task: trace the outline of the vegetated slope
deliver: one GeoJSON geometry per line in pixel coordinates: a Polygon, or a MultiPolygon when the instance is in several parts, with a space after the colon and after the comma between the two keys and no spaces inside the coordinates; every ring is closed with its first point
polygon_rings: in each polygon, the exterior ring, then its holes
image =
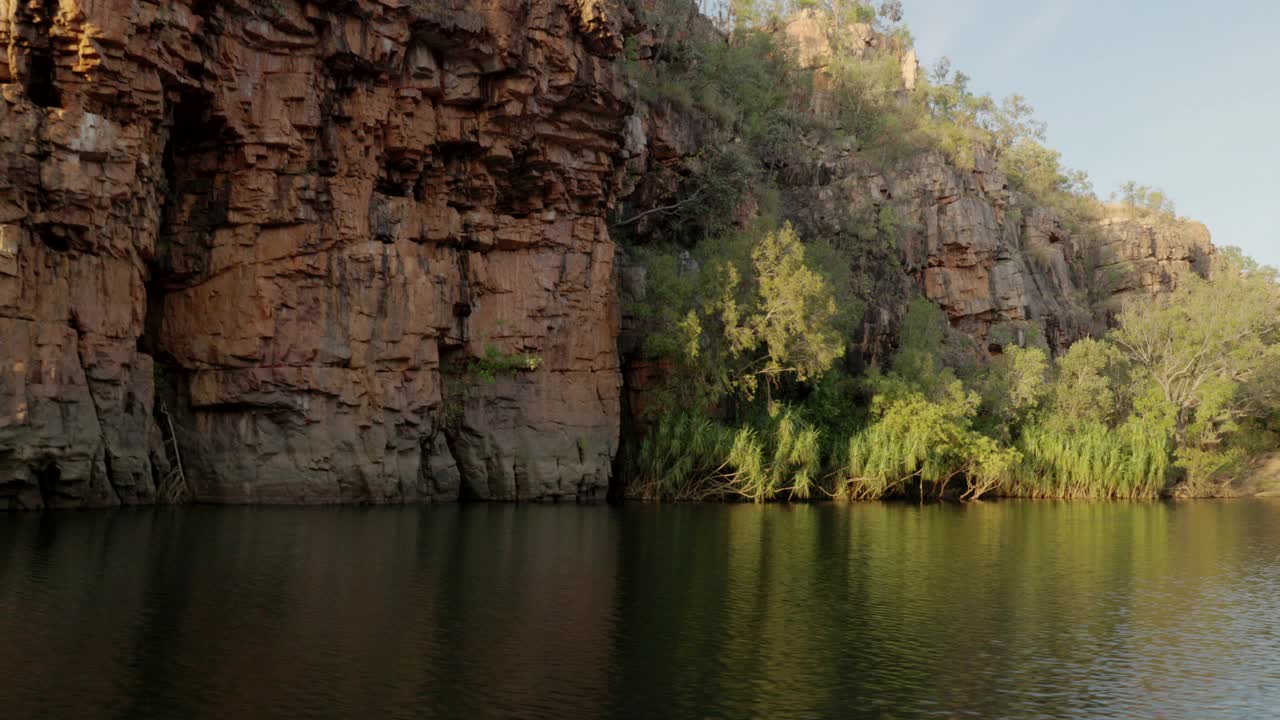
{"type": "MultiPolygon", "coordinates": [[[[968,78],[944,64],[923,73],[894,4],[826,3],[818,10],[761,2],[718,27],[685,2],[637,2],[647,24],[627,39],[627,59],[644,101],[639,122],[650,150],[628,168],[633,190],[614,216],[615,235],[624,245],[620,289],[624,311],[622,343],[629,438],[621,465],[628,493],[662,497],[808,497],[820,491],[869,498],[906,490],[976,497],[988,492],[1059,496],[1149,496],[1169,491],[1212,492],[1246,455],[1270,442],[1269,405],[1223,408],[1171,391],[1147,402],[1157,359],[1123,352],[1112,366],[1117,335],[1097,354],[1066,359],[1075,341],[1146,321],[1139,309],[1175,306],[1159,320],[1167,330],[1189,318],[1209,319],[1198,284],[1222,270],[1225,296],[1235,280],[1264,274],[1233,253],[1221,257],[1203,225],[1177,217],[1163,193],[1130,183],[1110,203],[1098,200],[1085,174],[1067,169],[1043,143],[1044,129],[1020,96],[998,102],[970,91],[968,78]],[[1080,364],[1091,377],[1100,373],[1114,404],[1101,414],[1066,408],[1050,397],[1080,364]],[[1060,434],[1075,440],[1058,447],[1047,440],[1060,434]],[[785,246],[762,259],[761,247],[785,246]]],[[[1267,315],[1275,290],[1249,281],[1237,290],[1260,313],[1241,319],[1237,329],[1261,337],[1259,350],[1238,366],[1233,382],[1255,382],[1274,359],[1267,315]]]]}
{"type": "MultiPolygon", "coordinates": [[[[969,91],[967,76],[944,68],[920,69],[906,29],[880,19],[839,25],[823,12],[805,10],[726,35],[682,1],[641,2],[654,25],[628,41],[641,91],[650,153],[637,187],[618,211],[628,238],[641,245],[668,240],[690,245],[702,237],[771,212],[795,223],[805,238],[841,245],[855,264],[872,255],[876,261],[853,269],[868,286],[907,279],[906,295],[918,290],[945,310],[953,326],[980,341],[1007,339],[1000,326],[1029,320],[1041,325],[1049,342],[1060,350],[1087,333],[1101,331],[1126,294],[1168,291],[1186,271],[1208,277],[1215,251],[1207,229],[1137,195],[1112,204],[1096,201],[1086,175],[1061,167],[1056,153],[1042,146],[1044,129],[1020,97],[999,103],[969,91]],[[689,28],[663,31],[664,22],[689,28]],[[693,12],[685,23],[678,8],[693,12]]],[[[903,297],[865,290],[872,331],[890,334],[906,307],[903,297]]]]}

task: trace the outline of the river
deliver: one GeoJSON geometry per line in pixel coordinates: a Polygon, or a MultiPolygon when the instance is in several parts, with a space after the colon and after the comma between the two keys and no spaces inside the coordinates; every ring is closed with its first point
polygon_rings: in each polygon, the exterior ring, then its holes
{"type": "Polygon", "coordinates": [[[474,505],[401,508],[300,509],[196,507],[111,512],[0,514],[0,706],[7,718],[62,717],[242,718],[251,717],[596,718],[1280,718],[1280,500],[1172,503],[982,503],[965,506],[890,504],[790,506],[667,505],[585,506],[474,505]]]}

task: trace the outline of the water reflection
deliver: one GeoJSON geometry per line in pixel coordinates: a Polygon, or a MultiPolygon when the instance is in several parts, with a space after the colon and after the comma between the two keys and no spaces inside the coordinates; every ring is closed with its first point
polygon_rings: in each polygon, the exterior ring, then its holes
{"type": "Polygon", "coordinates": [[[0,692],[10,717],[602,717],[1280,717],[1280,502],[1179,504],[986,503],[968,507],[880,505],[792,507],[703,506],[553,507],[487,506],[318,510],[195,508],[134,512],[0,516],[0,692]]]}

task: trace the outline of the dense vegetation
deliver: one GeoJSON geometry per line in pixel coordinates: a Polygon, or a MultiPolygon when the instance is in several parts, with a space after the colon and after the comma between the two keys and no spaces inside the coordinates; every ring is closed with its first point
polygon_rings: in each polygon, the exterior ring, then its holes
{"type": "Polygon", "coordinates": [[[1252,454],[1280,446],[1280,294],[1274,273],[1236,259],[1211,282],[1190,278],[1166,298],[1130,301],[1115,330],[1102,338],[1081,340],[1055,360],[1036,338],[987,362],[970,358],[936,306],[922,299],[912,303],[902,331],[902,343],[887,371],[850,375],[834,362],[841,345],[830,341],[835,318],[781,328],[777,346],[764,343],[735,355],[744,315],[763,322],[770,306],[809,301],[815,292],[800,285],[771,290],[789,297],[754,297],[747,310],[714,301],[691,313],[679,327],[686,349],[675,354],[682,383],[655,414],[652,429],[627,452],[628,472],[640,496],[676,498],[740,497],[756,500],[829,496],[866,500],[896,495],[975,499],[991,493],[1035,497],[1151,498],[1169,492],[1213,495],[1242,471],[1252,454]],[[800,354],[769,357],[773,347],[805,348],[800,354]]]}
{"type": "MultiPolygon", "coordinates": [[[[882,169],[932,151],[963,168],[990,161],[1010,179],[1017,208],[1050,207],[1084,237],[1104,211],[1083,174],[1064,169],[1024,99],[1016,96],[999,103],[969,91],[967,78],[942,62],[910,92],[904,92],[900,55],[910,43],[897,2],[873,7],[853,0],[758,0],[717,5],[724,32],[713,37],[681,36],[689,5],[672,0],[649,19],[665,32],[656,58],[632,66],[649,104],[710,117],[712,130],[669,203],[616,223],[616,231],[646,274],[645,291],[628,310],[645,325],[644,354],[671,367],[669,382],[644,413],[642,431],[623,446],[622,468],[632,494],[646,497],[771,499],[1018,496],[1142,498],[1168,493],[1213,494],[1239,474],[1251,456],[1280,444],[1280,299],[1275,272],[1228,252],[1210,282],[1187,276],[1167,297],[1136,299],[1119,309],[1113,330],[1053,357],[1035,324],[1026,324],[994,359],[949,326],[940,309],[891,283],[904,222],[889,204],[850,208],[838,233],[808,233],[784,221],[781,177],[805,166],[804,148],[821,144],[854,148],[859,161],[882,169]],[[870,22],[882,42],[871,52],[840,47],[844,32],[830,32],[831,56],[819,72],[800,66],[777,27],[797,9],[829,29],[870,22]],[[880,367],[861,368],[857,360],[866,306],[887,300],[906,307],[895,353],[880,367]]],[[[1113,200],[1133,213],[1173,215],[1165,194],[1130,182],[1113,200]]],[[[1101,276],[1087,304],[1110,299],[1101,276]]]]}

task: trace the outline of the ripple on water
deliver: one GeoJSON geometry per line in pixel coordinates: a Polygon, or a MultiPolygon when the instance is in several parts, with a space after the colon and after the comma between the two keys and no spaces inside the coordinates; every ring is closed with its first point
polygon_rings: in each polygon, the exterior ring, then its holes
{"type": "Polygon", "coordinates": [[[571,718],[575,717],[1280,718],[1280,502],[1133,504],[987,503],[969,507],[888,505],[818,506],[457,507],[307,510],[227,508],[4,516],[0,520],[0,681],[6,716],[571,718]]]}

